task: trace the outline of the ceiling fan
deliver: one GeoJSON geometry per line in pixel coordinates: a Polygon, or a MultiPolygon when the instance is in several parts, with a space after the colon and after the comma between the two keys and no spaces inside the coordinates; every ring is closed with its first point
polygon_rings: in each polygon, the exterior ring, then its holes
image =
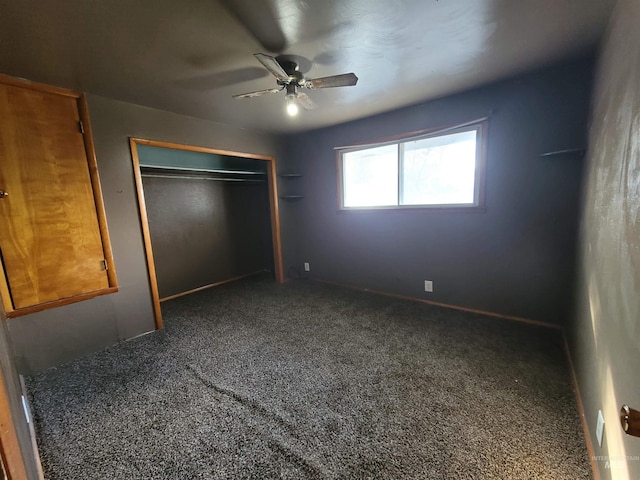
{"type": "Polygon", "coordinates": [[[255,53],[254,57],[271,73],[276,77],[278,87],[235,95],[232,98],[250,98],[286,90],[286,97],[287,113],[292,116],[297,114],[300,106],[307,110],[316,109],[316,105],[306,93],[297,91],[301,88],[318,89],[334,87],[353,86],[357,84],[358,78],[354,73],[348,73],[312,79],[305,79],[296,62],[280,57],[280,59],[261,53],[255,53]]]}

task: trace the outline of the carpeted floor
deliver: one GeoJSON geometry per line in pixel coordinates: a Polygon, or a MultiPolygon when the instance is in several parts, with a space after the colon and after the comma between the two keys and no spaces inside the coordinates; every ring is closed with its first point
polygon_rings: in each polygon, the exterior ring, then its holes
{"type": "Polygon", "coordinates": [[[166,329],[31,377],[28,384],[46,479],[290,479],[591,479],[588,459],[560,337],[556,331],[300,280],[278,285],[264,278],[251,278],[163,303],[166,329]]]}

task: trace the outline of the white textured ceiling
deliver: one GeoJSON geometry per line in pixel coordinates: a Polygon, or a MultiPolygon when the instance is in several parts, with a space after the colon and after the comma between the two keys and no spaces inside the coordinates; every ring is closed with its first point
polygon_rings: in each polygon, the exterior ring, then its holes
{"type": "Polygon", "coordinates": [[[0,0],[0,72],[139,104],[236,125],[274,132],[296,131],[344,122],[466,89],[562,59],[593,47],[603,33],[613,0],[210,0],[0,0]],[[359,78],[358,86],[306,91],[319,108],[288,118],[285,112],[284,92],[250,99],[232,99],[233,94],[275,87],[275,80],[251,55],[257,53],[297,55],[302,71],[310,78],[354,71],[359,78]]]}

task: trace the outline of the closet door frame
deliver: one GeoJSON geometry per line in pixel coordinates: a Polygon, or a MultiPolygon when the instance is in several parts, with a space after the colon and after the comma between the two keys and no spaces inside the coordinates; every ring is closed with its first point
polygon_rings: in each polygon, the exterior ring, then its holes
{"type": "Polygon", "coordinates": [[[268,187],[275,279],[277,283],[284,283],[284,277],[277,190],[275,157],[265,155],[223,150],[214,148],[188,145],[131,137],[130,144],[142,231],[155,319],[156,329],[163,329],[163,324],[157,280],[147,213],[137,146],[141,145],[212,154],[249,159],[260,160],[267,162],[267,181],[268,187]]]}

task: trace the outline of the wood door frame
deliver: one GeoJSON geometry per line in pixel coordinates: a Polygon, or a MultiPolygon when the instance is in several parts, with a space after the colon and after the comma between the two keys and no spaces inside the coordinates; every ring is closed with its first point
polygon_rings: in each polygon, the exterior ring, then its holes
{"type": "Polygon", "coordinates": [[[155,265],[154,261],[149,227],[137,146],[141,145],[212,154],[266,161],[267,165],[267,177],[271,223],[271,230],[273,249],[275,279],[277,283],[283,283],[284,279],[278,198],[277,191],[275,157],[266,155],[224,150],[214,148],[188,145],[169,142],[130,137],[130,145],[143,238],[155,319],[156,329],[163,329],[163,324],[155,265]]]}
{"type": "Polygon", "coordinates": [[[0,368],[0,452],[1,460],[6,469],[7,477],[11,480],[27,479],[26,467],[23,460],[16,430],[11,413],[8,396],[5,385],[4,376],[0,368]]]}
{"type": "MultiPolygon", "coordinates": [[[[29,458],[24,457],[32,452],[24,452],[20,444],[17,425],[19,421],[24,421],[24,418],[20,419],[13,416],[11,402],[19,402],[19,399],[10,398],[11,393],[10,385],[15,380],[12,376],[17,375],[12,364],[14,354],[8,344],[8,330],[6,324],[7,319],[3,302],[0,298],[0,334],[2,338],[0,342],[3,347],[7,347],[5,351],[0,353],[4,357],[0,362],[0,403],[0,460],[4,467],[8,480],[27,480],[29,476],[26,462],[29,458]]],[[[34,436],[31,440],[33,447],[33,457],[38,469],[38,478],[43,479],[34,436]]],[[[31,428],[29,434],[33,435],[31,428]]]]}

